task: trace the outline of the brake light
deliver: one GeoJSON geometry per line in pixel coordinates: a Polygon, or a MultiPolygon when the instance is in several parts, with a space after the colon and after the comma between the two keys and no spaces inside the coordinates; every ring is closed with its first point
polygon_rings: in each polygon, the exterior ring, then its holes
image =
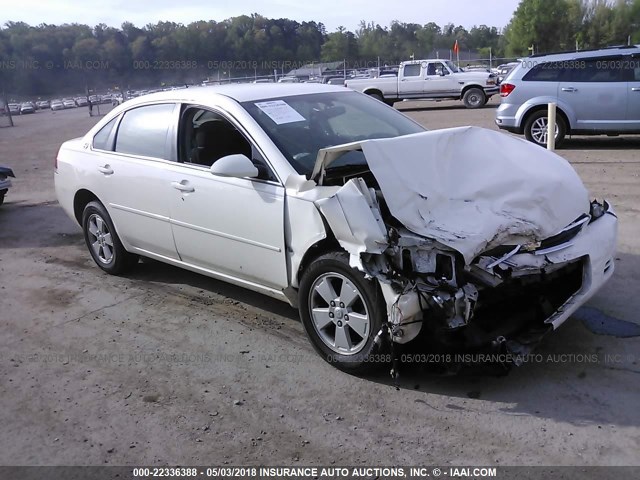
{"type": "Polygon", "coordinates": [[[500,96],[502,97],[506,97],[515,89],[515,85],[507,83],[504,83],[500,85],[500,96]]]}

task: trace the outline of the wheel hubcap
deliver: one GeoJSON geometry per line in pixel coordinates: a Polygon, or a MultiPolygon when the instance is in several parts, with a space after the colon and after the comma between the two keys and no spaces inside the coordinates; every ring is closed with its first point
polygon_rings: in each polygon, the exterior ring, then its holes
{"type": "Polygon", "coordinates": [[[469,96],[469,103],[474,106],[479,104],[480,102],[481,101],[479,96],[474,94],[469,96]]]}
{"type": "Polygon", "coordinates": [[[367,341],[371,328],[369,315],[363,297],[354,284],[344,276],[337,273],[327,273],[318,277],[311,287],[309,295],[309,306],[312,322],[316,332],[325,345],[333,351],[343,355],[353,355],[363,349],[367,341]]]}
{"type": "Polygon", "coordinates": [[[92,214],[89,218],[88,223],[88,231],[89,241],[92,251],[101,263],[108,264],[113,260],[114,252],[112,237],[108,227],[106,223],[102,217],[96,214],[92,214]]]}
{"type": "MultiPolygon", "coordinates": [[[[535,120],[532,125],[531,130],[531,136],[537,143],[542,144],[546,144],[548,139],[548,120],[546,117],[542,117],[535,120]]],[[[556,140],[558,136],[558,125],[556,124],[554,134],[556,140]]]]}

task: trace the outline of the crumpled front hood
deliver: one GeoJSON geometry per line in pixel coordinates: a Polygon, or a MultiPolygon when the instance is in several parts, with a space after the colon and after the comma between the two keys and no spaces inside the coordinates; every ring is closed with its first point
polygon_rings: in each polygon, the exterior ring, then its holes
{"type": "Polygon", "coordinates": [[[468,263],[483,251],[500,245],[536,242],[554,235],[582,214],[590,211],[588,193],[578,175],[568,162],[557,155],[531,143],[502,133],[476,127],[461,127],[427,132],[395,138],[372,140],[332,148],[320,153],[314,173],[320,173],[343,151],[361,148],[376,179],[391,213],[411,231],[436,240],[460,252],[468,263]]]}

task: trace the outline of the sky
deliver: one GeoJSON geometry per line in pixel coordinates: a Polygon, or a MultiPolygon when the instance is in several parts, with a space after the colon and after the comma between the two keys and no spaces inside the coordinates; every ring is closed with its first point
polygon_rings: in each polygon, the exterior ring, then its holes
{"type": "Polygon", "coordinates": [[[170,21],[187,24],[197,20],[210,20],[221,21],[233,16],[257,13],[269,18],[287,18],[299,21],[314,21],[323,23],[329,32],[334,32],[340,25],[351,31],[356,31],[361,20],[387,26],[394,20],[423,25],[432,21],[442,26],[450,22],[468,29],[475,25],[486,25],[501,28],[507,25],[520,0],[406,0],[399,2],[392,0],[278,0],[266,3],[253,0],[218,1],[214,0],[158,0],[154,1],[112,0],[91,1],[87,0],[0,0],[0,25],[10,21],[23,21],[31,25],[47,24],[80,23],[91,25],[102,23],[117,27],[127,20],[138,26],[161,21],[170,21]]]}

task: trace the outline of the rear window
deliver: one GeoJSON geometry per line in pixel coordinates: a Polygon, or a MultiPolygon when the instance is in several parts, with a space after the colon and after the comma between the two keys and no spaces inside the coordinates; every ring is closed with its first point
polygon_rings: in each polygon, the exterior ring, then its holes
{"type": "Polygon", "coordinates": [[[403,73],[405,77],[409,77],[420,76],[421,66],[420,64],[408,64],[410,65],[405,65],[404,68],[403,73]]]}

